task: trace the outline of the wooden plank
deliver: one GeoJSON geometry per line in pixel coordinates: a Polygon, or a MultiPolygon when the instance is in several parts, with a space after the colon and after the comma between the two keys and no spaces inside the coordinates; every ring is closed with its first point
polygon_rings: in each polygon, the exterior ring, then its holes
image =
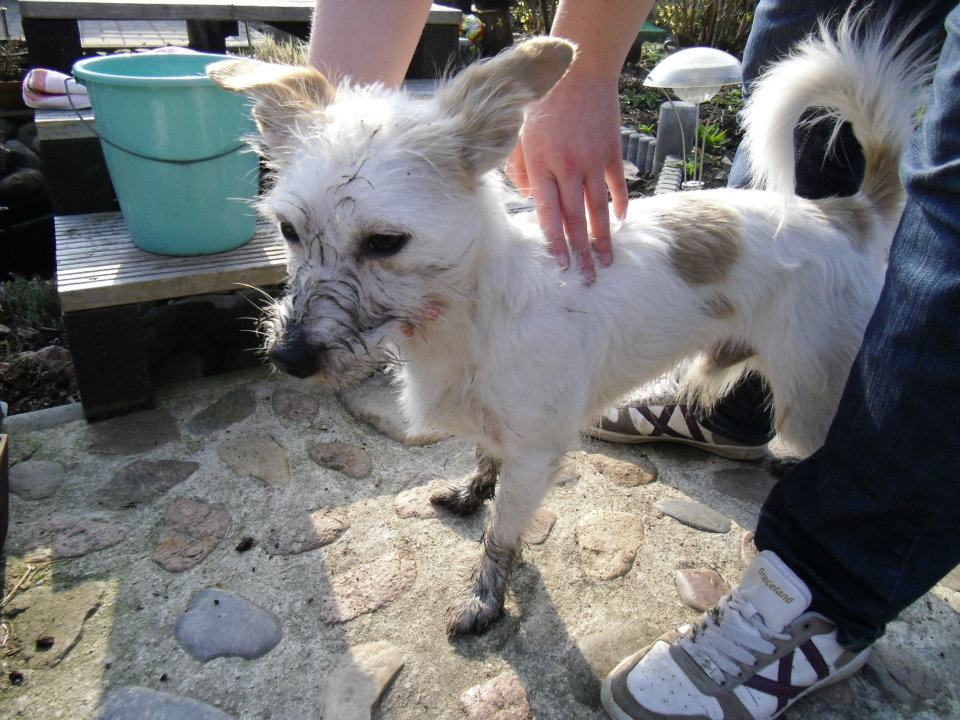
{"type": "Polygon", "coordinates": [[[61,304],[65,312],[102,308],[141,302],[237,289],[241,284],[268,285],[283,282],[286,270],[286,250],[272,223],[262,222],[252,240],[244,246],[224,253],[194,256],[161,256],[143,251],[133,245],[120,212],[56,217],[57,257],[57,281],[61,304]]]}
{"type": "Polygon", "coordinates": [[[143,331],[137,305],[129,304],[123,306],[64,313],[64,323],[71,349],[85,416],[90,421],[100,420],[153,406],[153,396],[147,361],[143,345],[143,331]]]}
{"type": "MultiPolygon", "coordinates": [[[[314,7],[314,0],[278,0],[274,2],[262,2],[255,0],[207,0],[201,3],[194,0],[174,0],[162,3],[148,2],[133,2],[129,0],[97,0],[90,2],[83,0],[20,0],[19,6],[22,17],[27,19],[128,20],[226,20],[289,21],[310,22],[314,7]]],[[[427,25],[460,25],[461,14],[458,10],[433,4],[427,21],[427,25]]]]}

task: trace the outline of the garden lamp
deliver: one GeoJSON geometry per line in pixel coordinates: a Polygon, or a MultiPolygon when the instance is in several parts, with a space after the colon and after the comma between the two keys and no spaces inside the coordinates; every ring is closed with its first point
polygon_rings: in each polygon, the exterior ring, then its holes
{"type": "MultiPolygon", "coordinates": [[[[740,62],[730,54],[714,48],[704,47],[694,47],[676,52],[660,61],[648,75],[644,81],[645,86],[664,89],[668,88],[682,100],[696,105],[698,117],[700,104],[713,98],[724,85],[739,84],[742,79],[740,62]]],[[[685,181],[685,190],[700,186],[695,164],[693,183],[690,188],[685,181]]],[[[682,138],[684,146],[683,150],[684,174],[686,176],[686,140],[682,138]]],[[[699,179],[702,179],[703,159],[701,154],[699,179]]]]}

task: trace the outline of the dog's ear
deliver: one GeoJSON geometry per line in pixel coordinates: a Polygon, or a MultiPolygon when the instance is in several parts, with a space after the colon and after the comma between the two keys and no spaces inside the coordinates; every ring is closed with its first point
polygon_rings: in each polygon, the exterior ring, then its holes
{"type": "Polygon", "coordinates": [[[253,114],[269,153],[278,154],[288,145],[293,129],[300,118],[322,109],[334,100],[335,94],[334,86],[315,68],[304,66],[291,66],[239,59],[216,62],[206,68],[207,74],[214,83],[226,90],[249,95],[255,102],[253,114]]]}
{"type": "Polygon", "coordinates": [[[576,53],[576,46],[566,40],[543,37],[526,41],[488,61],[471,65],[438,93],[440,111],[454,120],[458,140],[462,143],[463,161],[470,172],[480,174],[498,167],[506,158],[516,143],[526,105],[545,96],[568,69],[576,53]]]}

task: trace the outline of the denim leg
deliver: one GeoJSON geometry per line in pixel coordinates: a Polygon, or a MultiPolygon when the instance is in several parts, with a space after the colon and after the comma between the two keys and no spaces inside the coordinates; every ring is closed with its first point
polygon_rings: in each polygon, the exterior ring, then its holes
{"type": "Polygon", "coordinates": [[[813,590],[813,608],[839,624],[843,643],[857,650],[882,635],[886,624],[960,562],[960,483],[957,478],[960,455],[960,323],[956,322],[960,299],[960,93],[960,7],[955,7],[946,19],[947,38],[939,59],[929,103],[900,168],[908,200],[893,242],[885,285],[823,448],[778,483],[762,509],[756,535],[757,548],[774,550],[813,590]]]}

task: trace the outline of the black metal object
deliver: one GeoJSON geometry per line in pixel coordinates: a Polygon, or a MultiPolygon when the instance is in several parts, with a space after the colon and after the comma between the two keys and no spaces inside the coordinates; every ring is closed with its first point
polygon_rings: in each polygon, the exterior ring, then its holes
{"type": "Polygon", "coordinates": [[[222,54],[226,54],[226,37],[239,35],[239,26],[237,21],[199,20],[187,20],[186,23],[189,47],[199,51],[222,54]]]}
{"type": "Polygon", "coordinates": [[[22,26],[25,40],[27,44],[29,63],[31,67],[51,68],[62,72],[69,73],[74,62],[82,57],[82,49],[78,21],[70,19],[48,19],[22,18],[22,26]]]}
{"type": "Polygon", "coordinates": [[[459,28],[455,25],[427,25],[424,29],[406,73],[406,79],[422,79],[435,78],[459,69],[459,28]]]}
{"type": "Polygon", "coordinates": [[[129,304],[114,307],[64,313],[64,321],[82,399],[85,417],[91,422],[153,407],[153,393],[143,341],[143,332],[137,305],[129,304]]]}
{"type": "Polygon", "coordinates": [[[41,140],[40,147],[48,190],[54,212],[57,216],[97,212],[108,212],[118,210],[115,193],[106,165],[100,143],[96,137],[63,139],[41,140]]]}

